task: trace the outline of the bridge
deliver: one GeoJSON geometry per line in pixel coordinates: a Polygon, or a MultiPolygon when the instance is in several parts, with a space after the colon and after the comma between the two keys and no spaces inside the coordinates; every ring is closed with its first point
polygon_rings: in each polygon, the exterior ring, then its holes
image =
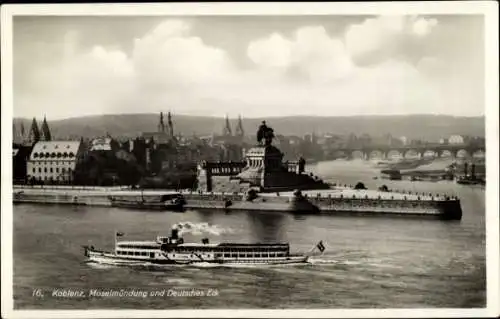
{"type": "Polygon", "coordinates": [[[418,157],[422,157],[426,154],[431,154],[435,157],[442,157],[445,153],[449,153],[452,157],[457,158],[459,151],[467,157],[471,157],[479,152],[485,152],[486,150],[485,145],[465,144],[450,144],[428,143],[429,144],[400,146],[380,145],[345,147],[331,149],[330,152],[337,155],[346,156],[349,158],[353,158],[356,153],[361,154],[364,159],[368,159],[374,156],[371,155],[377,154],[381,155],[382,159],[387,159],[391,153],[395,153],[404,158],[410,153],[416,154],[418,157]]]}

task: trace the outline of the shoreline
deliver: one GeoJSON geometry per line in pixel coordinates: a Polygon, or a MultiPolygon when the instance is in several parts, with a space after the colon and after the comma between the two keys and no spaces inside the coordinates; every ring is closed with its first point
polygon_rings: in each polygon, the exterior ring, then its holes
{"type": "MultiPolygon", "coordinates": [[[[224,211],[240,210],[257,211],[273,211],[308,214],[314,214],[306,209],[302,210],[294,202],[292,192],[274,193],[259,193],[258,199],[246,202],[244,193],[211,193],[195,192],[188,190],[179,191],[154,189],[144,190],[138,190],[127,187],[74,187],[68,186],[46,187],[35,187],[14,185],[13,204],[29,203],[34,204],[44,204],[112,207],[110,196],[117,196],[126,197],[133,201],[150,200],[159,201],[162,195],[180,193],[186,200],[185,208],[192,209],[214,209],[224,211]]],[[[344,215],[361,216],[367,215],[412,216],[433,217],[441,219],[461,220],[462,214],[459,199],[433,195],[434,196],[388,192],[383,192],[371,190],[335,189],[316,191],[303,191],[304,195],[310,203],[320,208],[318,214],[333,215],[344,215]]]]}

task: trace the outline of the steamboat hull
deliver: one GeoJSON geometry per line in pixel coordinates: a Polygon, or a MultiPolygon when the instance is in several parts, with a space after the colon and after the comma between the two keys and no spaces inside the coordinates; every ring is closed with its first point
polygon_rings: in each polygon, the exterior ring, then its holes
{"type": "Polygon", "coordinates": [[[223,265],[282,265],[309,264],[308,260],[309,256],[297,255],[292,255],[285,257],[263,258],[227,258],[215,260],[206,260],[201,258],[193,260],[178,260],[170,258],[125,258],[110,252],[99,251],[85,248],[85,256],[87,256],[87,262],[119,266],[161,265],[197,265],[202,264],[223,265]]]}

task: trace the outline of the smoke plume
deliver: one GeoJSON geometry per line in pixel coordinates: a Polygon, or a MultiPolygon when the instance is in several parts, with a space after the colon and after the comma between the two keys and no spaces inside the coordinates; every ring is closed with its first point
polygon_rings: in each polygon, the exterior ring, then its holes
{"type": "Polygon", "coordinates": [[[200,235],[204,234],[219,235],[226,233],[231,233],[235,232],[232,229],[219,227],[218,225],[210,225],[207,223],[197,223],[185,222],[181,222],[173,225],[172,229],[176,229],[179,231],[179,235],[187,234],[200,235]]]}

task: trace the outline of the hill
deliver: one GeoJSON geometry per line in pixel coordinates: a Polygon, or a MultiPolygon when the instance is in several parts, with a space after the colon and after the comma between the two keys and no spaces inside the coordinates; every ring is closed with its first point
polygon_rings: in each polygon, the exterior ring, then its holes
{"type": "MultiPolygon", "coordinates": [[[[458,117],[443,115],[406,115],[384,116],[366,116],[331,117],[311,116],[295,116],[263,118],[254,118],[242,119],[246,135],[254,135],[261,121],[265,120],[274,129],[276,134],[304,136],[302,135],[314,133],[321,134],[327,133],[340,134],[348,134],[352,133],[359,135],[366,133],[373,136],[379,136],[389,133],[396,137],[403,136],[412,139],[419,139],[435,141],[442,137],[448,137],[453,134],[477,136],[485,137],[485,117],[458,117]]],[[[139,135],[143,132],[151,132],[157,130],[159,114],[120,114],[116,115],[105,115],[78,117],[60,120],[48,121],[53,136],[60,138],[80,136],[87,137],[101,136],[108,133],[116,137],[134,137],[139,135]]],[[[173,115],[175,134],[181,133],[183,136],[221,134],[224,123],[224,118],[203,116],[173,115]]],[[[22,121],[26,130],[30,127],[31,119],[14,118],[14,124],[18,127],[22,121]]],[[[236,125],[236,119],[230,119],[233,131],[236,125]]]]}

